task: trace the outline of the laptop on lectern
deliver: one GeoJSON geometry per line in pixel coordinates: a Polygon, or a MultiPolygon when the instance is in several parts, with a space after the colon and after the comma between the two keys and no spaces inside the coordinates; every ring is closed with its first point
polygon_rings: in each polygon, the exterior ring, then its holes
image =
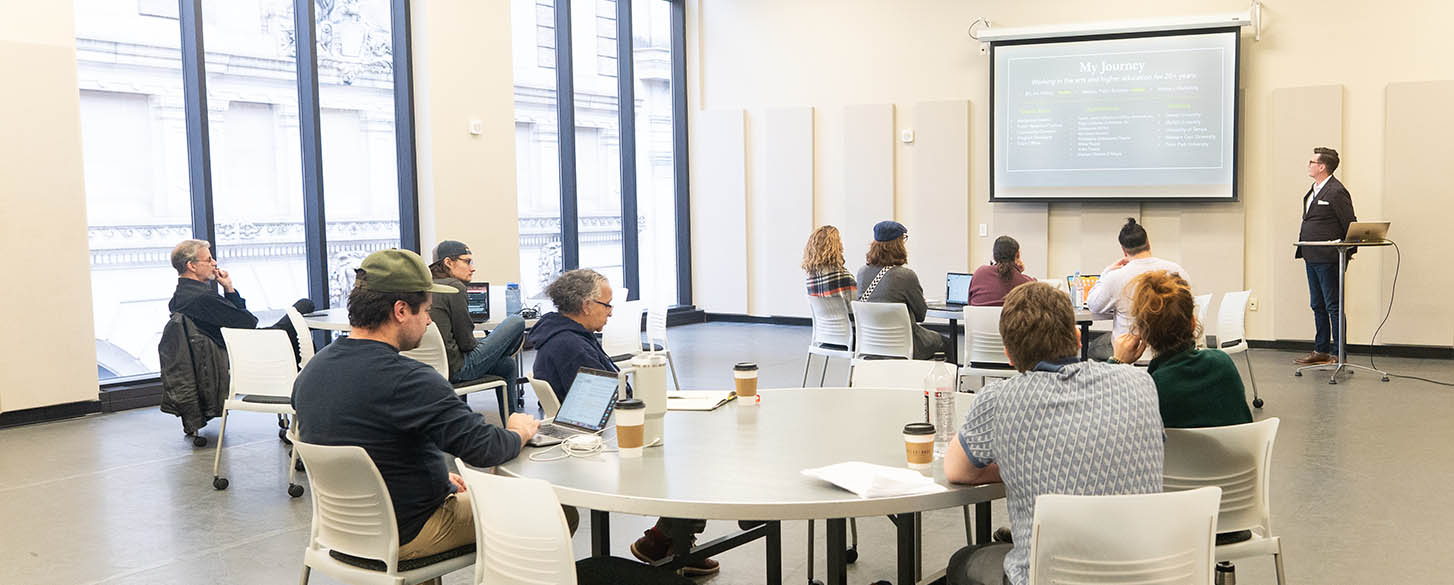
{"type": "Polygon", "coordinates": [[[1352,243],[1379,243],[1385,241],[1390,224],[1388,221],[1375,221],[1371,222],[1351,222],[1343,242],[1352,243]]]}

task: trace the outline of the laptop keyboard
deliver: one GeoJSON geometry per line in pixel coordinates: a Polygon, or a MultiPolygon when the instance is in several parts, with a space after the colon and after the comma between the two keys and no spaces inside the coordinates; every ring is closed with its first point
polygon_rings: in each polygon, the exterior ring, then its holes
{"type": "Polygon", "coordinates": [[[575,435],[580,434],[580,432],[576,431],[552,424],[548,424],[539,426],[538,433],[548,436],[561,439],[565,439],[575,435]]]}

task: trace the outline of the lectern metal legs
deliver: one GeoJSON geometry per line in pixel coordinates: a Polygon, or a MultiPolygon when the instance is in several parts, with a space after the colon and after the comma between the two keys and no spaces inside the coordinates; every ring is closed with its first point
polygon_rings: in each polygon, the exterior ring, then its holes
{"type": "Polygon", "coordinates": [[[1337,364],[1322,364],[1300,367],[1295,372],[1295,376],[1302,376],[1304,371],[1317,371],[1332,370],[1328,383],[1337,384],[1337,376],[1346,369],[1348,373],[1352,375],[1354,369],[1360,369],[1379,374],[1382,382],[1388,382],[1389,378],[1387,372],[1370,367],[1347,363],[1346,344],[1346,293],[1345,280],[1347,253],[1348,247],[1339,247],[1338,302],[1337,349],[1337,364]]]}

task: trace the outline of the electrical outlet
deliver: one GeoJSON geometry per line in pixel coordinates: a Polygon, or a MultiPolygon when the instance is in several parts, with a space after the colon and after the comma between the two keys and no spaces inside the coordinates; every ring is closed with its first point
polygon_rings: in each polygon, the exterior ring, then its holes
{"type": "Polygon", "coordinates": [[[1259,308],[1258,298],[1250,298],[1248,304],[1248,309],[1251,311],[1257,311],[1259,308]]]}

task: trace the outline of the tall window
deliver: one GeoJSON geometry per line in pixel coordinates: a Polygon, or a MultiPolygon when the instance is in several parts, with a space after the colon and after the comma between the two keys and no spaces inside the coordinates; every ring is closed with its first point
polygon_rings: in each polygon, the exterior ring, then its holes
{"type": "Polygon", "coordinates": [[[677,280],[678,274],[676,196],[674,183],[676,156],[673,144],[673,88],[671,84],[672,61],[671,38],[671,4],[661,0],[631,0],[633,11],[632,25],[636,146],[636,191],[639,237],[639,261],[641,298],[650,301],[678,299],[677,280]]]}
{"type": "MultiPolygon", "coordinates": [[[[557,85],[555,74],[555,0],[511,0],[514,88],[519,244],[522,295],[528,304],[535,304],[544,298],[544,288],[562,270],[560,216],[560,189],[557,85]]],[[[496,281],[489,275],[480,275],[483,280],[496,281]]]]}
{"type": "Polygon", "coordinates": [[[681,239],[676,171],[679,126],[673,123],[679,98],[671,79],[682,56],[672,54],[673,37],[681,33],[673,18],[673,0],[568,0],[570,22],[561,22],[562,7],[553,0],[512,0],[517,164],[522,275],[526,296],[536,296],[563,268],[588,267],[604,273],[616,287],[631,288],[631,297],[670,304],[691,302],[677,281],[684,259],[678,254],[677,243],[681,239]],[[572,116],[571,129],[558,129],[562,108],[572,116]],[[575,226],[574,230],[560,230],[562,214],[575,226]],[[556,92],[569,81],[572,92],[556,92]]]}
{"type": "Polygon", "coordinates": [[[202,0],[202,16],[206,55],[206,81],[216,241],[213,255],[262,323],[275,322],[294,300],[307,296],[307,268],[304,254],[302,167],[299,149],[297,70],[291,39],[295,38],[293,3],[289,0],[260,0],[246,3],[233,0],[202,0]]]}
{"type": "Polygon", "coordinates": [[[262,322],[271,323],[297,298],[311,296],[341,307],[342,274],[371,250],[400,246],[400,201],[413,201],[413,188],[400,189],[393,61],[394,36],[391,0],[202,0],[199,15],[204,49],[209,159],[189,160],[187,89],[185,85],[182,32],[191,22],[175,0],[74,0],[83,148],[91,258],[98,369],[102,381],[157,373],[157,346],[176,278],[168,253],[179,240],[216,234],[214,254],[262,322]],[[301,147],[300,116],[310,116],[314,105],[319,109],[329,275],[311,274],[305,249],[309,236],[303,222],[308,206],[303,184],[306,154],[301,147]],[[296,38],[316,38],[318,103],[299,105],[296,38]],[[191,184],[189,175],[200,164],[211,171],[210,200],[191,184]],[[308,35],[296,34],[295,8],[311,6],[316,16],[308,35]],[[212,205],[213,223],[194,233],[194,211],[212,205]],[[308,283],[331,277],[335,285],[319,296],[308,283]]]}

